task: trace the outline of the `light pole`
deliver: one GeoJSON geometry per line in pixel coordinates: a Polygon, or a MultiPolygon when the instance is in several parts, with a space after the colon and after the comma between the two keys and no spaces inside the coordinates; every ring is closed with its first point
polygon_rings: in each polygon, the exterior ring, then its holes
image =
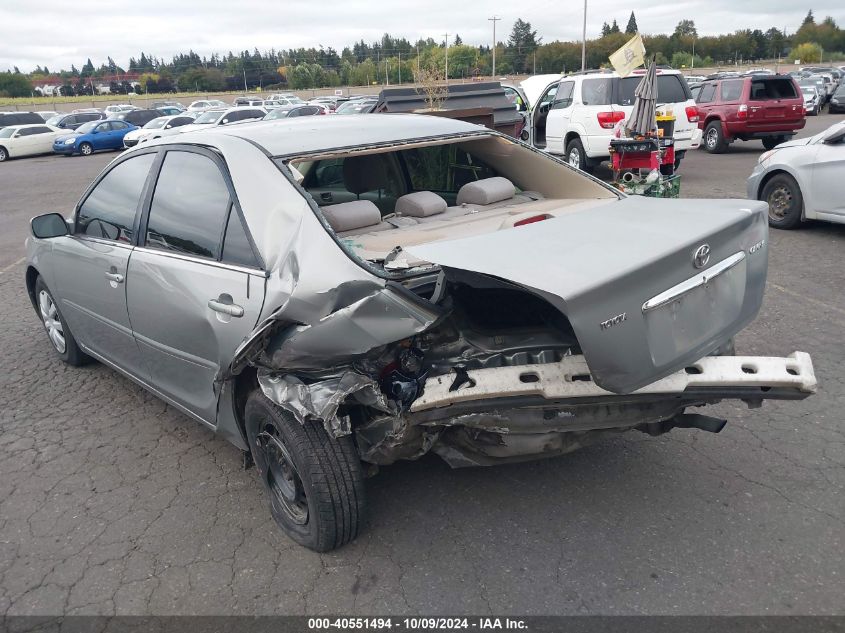
{"type": "Polygon", "coordinates": [[[582,33],[582,41],[581,64],[581,69],[583,73],[586,69],[586,34],[587,12],[587,0],[584,0],[583,24],[582,33]]]}
{"type": "Polygon", "coordinates": [[[493,22],[493,37],[492,60],[492,68],[491,77],[495,79],[496,73],[496,50],[497,46],[496,37],[496,22],[501,20],[501,18],[495,15],[487,20],[493,22]]]}
{"type": "Polygon", "coordinates": [[[445,41],[445,74],[446,84],[448,85],[449,80],[448,67],[448,51],[449,45],[448,41],[449,33],[444,33],[445,41]]]}

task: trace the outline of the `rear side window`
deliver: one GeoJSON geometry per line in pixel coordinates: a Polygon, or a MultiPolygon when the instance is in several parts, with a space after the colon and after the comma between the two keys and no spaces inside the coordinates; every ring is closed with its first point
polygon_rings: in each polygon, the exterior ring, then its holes
{"type": "Polygon", "coordinates": [[[721,101],[736,101],[741,98],[744,85],[744,80],[740,79],[738,80],[729,80],[721,82],[721,101]]]}
{"type": "Polygon", "coordinates": [[[155,157],[152,152],[131,158],[116,165],[96,186],[80,207],[75,225],[75,233],[94,237],[127,242],[131,241],[135,216],[144,185],[155,157]]]}
{"type": "Polygon", "coordinates": [[[554,96],[554,101],[552,105],[552,109],[564,109],[572,105],[573,98],[572,97],[574,89],[574,81],[567,81],[560,83],[554,96]]]}
{"type": "MultiPolygon", "coordinates": [[[[672,74],[657,75],[658,103],[683,103],[692,97],[688,87],[681,76],[672,74]]],[[[633,76],[619,79],[618,92],[616,100],[616,105],[633,105],[635,98],[634,93],[643,76],[633,76]]]]}
{"type": "Polygon", "coordinates": [[[147,224],[145,246],[184,254],[216,259],[219,254],[219,242],[230,204],[229,190],[217,165],[208,157],[193,152],[169,151],[164,159],[153,196],[147,224]]]}
{"type": "Polygon", "coordinates": [[[768,78],[766,79],[756,79],[752,81],[750,97],[751,100],[788,99],[798,98],[793,81],[786,78],[768,78]]]}
{"type": "Polygon", "coordinates": [[[253,267],[257,267],[257,262],[245,230],[236,209],[232,206],[229,216],[223,247],[222,260],[229,263],[253,267]]]}
{"type": "Polygon", "coordinates": [[[611,102],[611,94],[612,80],[609,78],[598,78],[596,79],[587,79],[583,81],[581,88],[582,102],[586,105],[609,105],[611,102]]]}

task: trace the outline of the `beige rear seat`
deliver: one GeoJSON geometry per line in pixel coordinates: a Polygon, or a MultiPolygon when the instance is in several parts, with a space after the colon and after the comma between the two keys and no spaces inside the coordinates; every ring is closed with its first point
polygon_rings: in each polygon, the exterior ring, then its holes
{"type": "Polygon", "coordinates": [[[343,236],[377,232],[395,228],[390,224],[381,220],[381,213],[376,205],[368,200],[358,200],[329,206],[319,207],[322,213],[332,228],[338,236],[343,236]]]}

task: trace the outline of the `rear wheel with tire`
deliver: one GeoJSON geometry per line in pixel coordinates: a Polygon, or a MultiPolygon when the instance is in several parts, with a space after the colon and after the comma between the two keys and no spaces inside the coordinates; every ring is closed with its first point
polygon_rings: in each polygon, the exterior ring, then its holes
{"type": "Polygon", "coordinates": [[[259,389],[251,393],[245,406],[245,430],[255,464],[269,501],[272,516],[285,533],[296,542],[315,551],[324,552],[340,547],[356,538],[364,515],[365,497],[362,467],[355,447],[350,436],[336,438],[327,433],[322,424],[317,422],[302,423],[271,401],[259,389]]]}
{"type": "Polygon", "coordinates": [[[79,348],[52,295],[40,275],[36,281],[34,288],[37,309],[50,341],[62,361],[72,366],[79,366],[91,361],[90,357],[79,348]]]}
{"type": "Polygon", "coordinates": [[[80,153],[84,156],[90,156],[93,152],[93,146],[89,143],[85,142],[85,143],[80,144],[79,149],[80,153]]]}
{"type": "Polygon", "coordinates": [[[782,143],[785,142],[786,138],[785,136],[775,136],[771,137],[764,137],[762,140],[763,145],[766,150],[770,150],[782,143]]]}
{"type": "Polygon", "coordinates": [[[803,207],[803,197],[798,184],[789,174],[778,174],[769,180],[762,189],[761,199],[769,204],[769,226],[782,229],[790,229],[800,225],[803,207]]]}
{"type": "Polygon", "coordinates": [[[566,162],[571,166],[591,174],[593,167],[589,165],[582,143],[579,138],[575,138],[570,140],[566,147],[566,162]]]}
{"type": "Polygon", "coordinates": [[[703,148],[709,153],[715,154],[724,152],[727,146],[722,128],[721,122],[717,120],[709,123],[704,130],[703,139],[703,148]]]}

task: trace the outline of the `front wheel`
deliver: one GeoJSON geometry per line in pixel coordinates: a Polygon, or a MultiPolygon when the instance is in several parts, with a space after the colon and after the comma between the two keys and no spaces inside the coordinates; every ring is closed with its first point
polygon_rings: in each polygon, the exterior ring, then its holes
{"type": "Polygon", "coordinates": [[[8,152],[5,147],[0,146],[0,162],[3,162],[7,160],[9,156],[8,152]]]}
{"type": "Polygon", "coordinates": [[[245,407],[245,428],[252,455],[263,486],[268,497],[273,518],[285,533],[296,542],[315,551],[324,552],[340,547],[356,538],[364,515],[365,497],[362,467],[357,452],[350,436],[335,438],[328,434],[321,423],[309,421],[303,424],[270,400],[259,389],[250,394],[245,407]]]}
{"type": "Polygon", "coordinates": [[[781,173],[775,176],[768,181],[762,190],[761,199],[769,204],[769,224],[773,227],[783,229],[792,229],[800,224],[803,207],[803,197],[798,183],[788,174],[781,173]]]}
{"type": "Polygon", "coordinates": [[[80,144],[79,149],[80,153],[84,156],[90,156],[93,152],[93,146],[88,142],[80,144]]]}
{"type": "Polygon", "coordinates": [[[36,281],[34,289],[38,312],[50,342],[62,361],[72,366],[80,366],[90,361],[90,357],[79,348],[52,295],[40,275],[36,281]]]}

